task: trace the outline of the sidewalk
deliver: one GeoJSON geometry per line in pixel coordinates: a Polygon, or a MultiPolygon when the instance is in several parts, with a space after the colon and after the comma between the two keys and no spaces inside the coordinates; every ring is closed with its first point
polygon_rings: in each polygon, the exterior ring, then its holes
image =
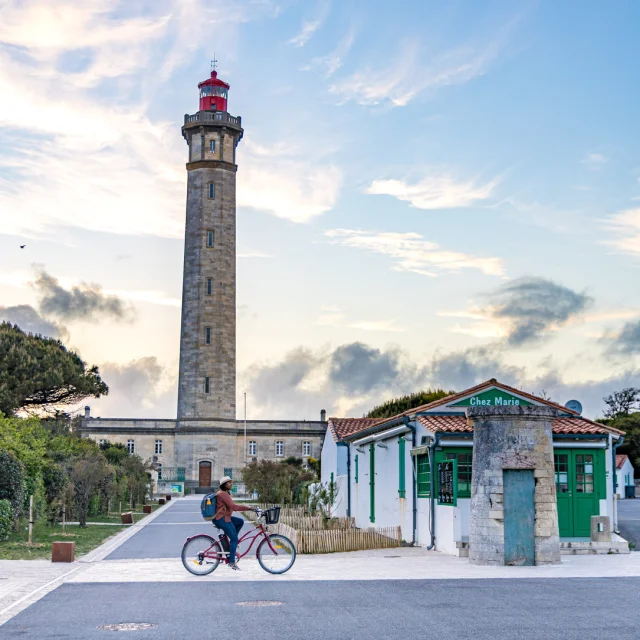
{"type": "Polygon", "coordinates": [[[8,620],[65,582],[71,577],[79,574],[86,570],[94,563],[103,560],[107,555],[156,518],[174,503],[170,502],[143,519],[105,541],[102,545],[71,563],[53,563],[49,560],[0,560],[0,626],[8,620]]]}
{"type": "Polygon", "coordinates": [[[623,555],[585,555],[563,556],[561,565],[529,567],[490,567],[471,565],[467,558],[459,558],[420,548],[400,548],[317,555],[299,555],[292,569],[284,575],[271,575],[262,570],[254,556],[248,556],[238,562],[242,571],[236,572],[221,564],[212,574],[202,577],[194,576],[185,570],[180,559],[109,560],[92,565],[87,571],[69,577],[65,582],[147,582],[288,581],[353,580],[480,579],[622,577],[640,577],[640,552],[623,555]]]}

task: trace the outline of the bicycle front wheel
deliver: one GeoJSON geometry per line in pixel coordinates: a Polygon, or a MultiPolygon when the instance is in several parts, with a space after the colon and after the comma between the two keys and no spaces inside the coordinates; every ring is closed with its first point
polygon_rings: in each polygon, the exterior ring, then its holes
{"type": "Polygon", "coordinates": [[[284,536],[279,534],[269,535],[269,540],[265,537],[259,545],[257,551],[257,556],[259,563],[264,570],[272,574],[282,574],[289,570],[293,565],[297,555],[295,547],[291,540],[284,536]]]}
{"type": "Polygon", "coordinates": [[[204,534],[195,536],[186,542],[183,547],[181,556],[183,565],[190,573],[199,576],[207,575],[213,572],[218,566],[222,552],[219,542],[210,536],[204,534]]]}

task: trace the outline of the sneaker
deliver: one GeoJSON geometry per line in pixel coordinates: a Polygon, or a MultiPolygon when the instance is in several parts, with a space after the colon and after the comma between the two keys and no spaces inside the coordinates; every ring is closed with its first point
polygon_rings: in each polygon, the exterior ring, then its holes
{"type": "Polygon", "coordinates": [[[232,570],[240,571],[241,570],[237,563],[229,563],[228,567],[229,566],[232,570]]]}

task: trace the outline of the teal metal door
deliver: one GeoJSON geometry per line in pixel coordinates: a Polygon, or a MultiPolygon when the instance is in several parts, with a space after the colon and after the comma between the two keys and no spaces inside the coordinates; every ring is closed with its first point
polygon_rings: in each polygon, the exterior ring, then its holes
{"type": "Polygon", "coordinates": [[[504,470],[503,474],[504,492],[503,496],[504,512],[504,557],[505,565],[515,565],[522,566],[535,564],[535,539],[534,535],[535,517],[535,506],[534,499],[535,483],[533,470],[504,470]]]}

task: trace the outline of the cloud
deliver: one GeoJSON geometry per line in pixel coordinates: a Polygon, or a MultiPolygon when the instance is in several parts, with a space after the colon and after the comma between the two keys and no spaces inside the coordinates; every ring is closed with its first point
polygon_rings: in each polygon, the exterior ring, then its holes
{"type": "Polygon", "coordinates": [[[584,293],[580,293],[546,279],[535,277],[524,277],[506,283],[496,292],[489,296],[490,306],[485,310],[488,315],[499,321],[504,321],[507,326],[506,342],[511,346],[521,346],[538,342],[551,331],[566,325],[569,320],[583,313],[592,303],[592,299],[584,293]]]}
{"type": "Polygon", "coordinates": [[[453,352],[445,354],[436,353],[429,364],[427,376],[435,386],[460,391],[490,379],[495,378],[506,384],[519,385],[525,376],[524,369],[504,364],[502,360],[502,351],[494,346],[473,348],[458,352],[453,352]]]}
{"type": "Polygon", "coordinates": [[[353,342],[331,349],[312,350],[300,347],[289,352],[278,364],[255,364],[241,374],[249,394],[252,415],[273,418],[304,418],[317,419],[320,409],[325,408],[338,415],[360,415],[379,402],[379,393],[383,394],[413,390],[420,386],[420,371],[397,346],[381,349],[358,342],[353,342]]]}
{"type": "Polygon", "coordinates": [[[42,317],[31,305],[18,305],[9,307],[0,307],[0,321],[5,321],[19,326],[23,331],[58,339],[65,340],[69,338],[69,333],[65,327],[42,317]]]}
{"type": "Polygon", "coordinates": [[[99,366],[101,376],[109,386],[109,395],[98,400],[91,400],[93,416],[110,417],[121,417],[170,418],[175,417],[177,404],[177,379],[160,363],[156,357],[150,356],[131,361],[125,364],[105,363],[99,366]]]}
{"type": "Polygon", "coordinates": [[[319,164],[304,153],[293,149],[282,142],[274,146],[271,151],[265,147],[248,141],[243,150],[242,169],[242,180],[238,181],[237,202],[239,207],[246,207],[267,212],[278,217],[297,223],[307,223],[316,217],[332,209],[338,197],[342,182],[342,171],[336,166],[319,164]],[[269,161],[265,163],[265,156],[269,156],[269,161]]]}
{"type": "Polygon", "coordinates": [[[68,290],[62,287],[57,279],[41,270],[33,284],[40,298],[39,308],[41,313],[46,316],[53,316],[68,321],[90,321],[108,318],[119,320],[125,320],[131,316],[132,310],[118,297],[114,295],[106,295],[99,285],[83,283],[68,290]]]}
{"type": "Polygon", "coordinates": [[[345,319],[345,315],[337,308],[324,308],[317,320],[318,325],[346,328],[364,331],[391,332],[404,332],[405,328],[397,324],[395,320],[362,320],[349,321],[345,319]]]}
{"type": "Polygon", "coordinates": [[[400,357],[398,351],[392,350],[385,352],[362,343],[358,342],[338,347],[332,354],[330,358],[328,380],[329,384],[346,393],[367,393],[377,388],[386,386],[394,382],[400,374],[400,357]]]}
{"type": "Polygon", "coordinates": [[[303,21],[300,31],[288,41],[289,43],[296,47],[304,47],[314,34],[324,23],[329,12],[330,4],[328,0],[320,0],[317,5],[316,11],[316,15],[314,18],[303,21]]]}
{"type": "Polygon", "coordinates": [[[609,343],[609,351],[611,355],[628,356],[634,356],[640,354],[640,321],[637,320],[625,323],[621,330],[611,336],[604,337],[604,341],[609,343]]]}
{"type": "Polygon", "coordinates": [[[597,169],[601,167],[606,164],[610,160],[605,156],[598,153],[588,153],[582,160],[583,164],[592,169],[597,169]]]}
{"type": "Polygon", "coordinates": [[[619,212],[608,217],[605,223],[605,227],[614,234],[614,238],[606,241],[605,244],[614,247],[623,253],[634,255],[640,255],[640,207],[619,212]]]}
{"type": "Polygon", "coordinates": [[[388,256],[395,259],[394,270],[411,272],[426,276],[435,277],[440,272],[458,272],[463,269],[476,269],[488,275],[501,275],[505,272],[501,258],[479,257],[442,249],[435,243],[424,240],[419,233],[368,232],[359,230],[337,229],[325,232],[331,243],[364,250],[388,256]]]}
{"type": "Polygon", "coordinates": [[[483,184],[477,184],[477,180],[471,180],[464,182],[457,181],[449,175],[429,175],[416,184],[409,184],[405,181],[399,180],[374,180],[366,190],[367,194],[384,195],[389,195],[410,203],[414,207],[425,210],[450,208],[467,207],[490,197],[499,182],[497,178],[483,184]]]}
{"type": "Polygon", "coordinates": [[[494,44],[481,49],[470,47],[462,47],[436,55],[424,51],[422,46],[416,41],[407,41],[401,47],[394,62],[384,68],[370,65],[336,82],[330,87],[330,91],[338,97],[342,103],[353,101],[362,105],[376,105],[386,103],[394,107],[407,105],[412,99],[425,92],[431,93],[443,87],[463,84],[474,78],[484,74],[497,54],[497,48],[494,44]]]}
{"type": "Polygon", "coordinates": [[[315,69],[320,69],[324,70],[325,77],[331,77],[338,69],[342,67],[344,59],[351,49],[355,41],[355,31],[352,27],[347,33],[339,42],[333,51],[326,55],[313,58],[310,63],[301,68],[304,71],[311,71],[315,69]]]}
{"type": "Polygon", "coordinates": [[[228,45],[234,37],[234,25],[272,11],[271,7],[250,2],[221,0],[213,6],[204,0],[186,0],[177,4],[163,0],[133,5],[121,1],[93,0],[57,3],[55,7],[43,0],[9,1],[0,24],[0,158],[0,204],[2,231],[26,237],[62,235],[68,226],[111,233],[181,238],[184,232],[185,146],[177,134],[180,125],[152,115],[174,69],[192,60],[187,54],[213,39],[228,45]]]}

